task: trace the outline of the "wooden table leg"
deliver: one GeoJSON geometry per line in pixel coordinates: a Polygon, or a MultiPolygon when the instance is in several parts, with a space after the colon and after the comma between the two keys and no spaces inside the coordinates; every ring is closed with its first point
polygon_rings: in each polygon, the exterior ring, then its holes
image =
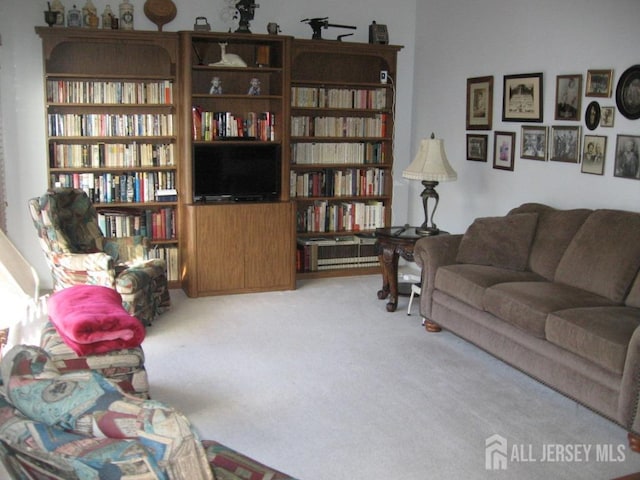
{"type": "Polygon", "coordinates": [[[393,312],[397,309],[398,287],[398,281],[397,277],[399,256],[395,248],[396,247],[383,245],[382,248],[382,252],[379,256],[382,271],[383,283],[382,289],[378,291],[378,298],[380,299],[389,298],[386,308],[387,312],[393,312]]]}

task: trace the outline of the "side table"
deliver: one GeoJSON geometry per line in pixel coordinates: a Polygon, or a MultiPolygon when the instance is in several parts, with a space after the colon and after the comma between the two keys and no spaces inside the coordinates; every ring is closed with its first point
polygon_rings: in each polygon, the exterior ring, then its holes
{"type": "MultiPolygon", "coordinates": [[[[400,227],[385,227],[375,229],[375,235],[377,240],[376,245],[381,265],[383,285],[382,283],[382,289],[377,292],[378,299],[384,299],[389,298],[385,309],[389,312],[393,312],[397,309],[398,289],[398,263],[400,257],[408,261],[414,262],[413,253],[416,241],[425,236],[416,233],[416,227],[406,226],[400,227]]],[[[448,232],[441,231],[440,234],[448,234],[448,232]]]]}

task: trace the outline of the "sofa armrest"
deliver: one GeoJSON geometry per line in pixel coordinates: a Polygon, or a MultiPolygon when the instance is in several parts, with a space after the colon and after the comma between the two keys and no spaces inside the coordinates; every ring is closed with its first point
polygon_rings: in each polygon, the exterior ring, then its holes
{"type": "Polygon", "coordinates": [[[634,332],[629,343],[624,367],[618,404],[618,421],[629,430],[640,435],[640,327],[637,327],[634,332]]]}
{"type": "Polygon", "coordinates": [[[417,241],[414,250],[414,260],[422,269],[422,289],[420,297],[420,313],[425,318],[431,318],[432,295],[434,288],[436,271],[440,266],[454,264],[457,254],[459,245],[463,236],[461,233],[456,235],[442,235],[423,238],[417,241]]]}

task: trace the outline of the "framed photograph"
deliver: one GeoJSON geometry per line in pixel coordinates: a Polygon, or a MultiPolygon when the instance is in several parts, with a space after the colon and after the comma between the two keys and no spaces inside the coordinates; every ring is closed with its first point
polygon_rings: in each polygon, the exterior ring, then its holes
{"type": "Polygon", "coordinates": [[[541,126],[522,126],[521,139],[521,150],[520,157],[524,159],[529,159],[542,161],[546,161],[547,157],[547,127],[541,126]]]}
{"type": "Polygon", "coordinates": [[[556,120],[562,120],[579,121],[581,113],[582,77],[581,73],[572,75],[560,75],[556,77],[555,117],[556,120]]]}
{"type": "Polygon", "coordinates": [[[615,107],[601,107],[601,112],[600,127],[614,127],[615,107]]]}
{"type": "Polygon", "coordinates": [[[586,125],[589,130],[593,130],[598,127],[601,119],[601,109],[599,103],[595,101],[590,102],[585,111],[585,121],[586,125]]]}
{"type": "Polygon", "coordinates": [[[552,151],[551,160],[555,161],[573,163],[579,163],[580,147],[580,126],[553,126],[551,132],[551,139],[552,151]]]}
{"type": "Polygon", "coordinates": [[[640,136],[626,135],[617,135],[615,154],[614,176],[618,177],[636,179],[640,179],[640,161],[639,157],[640,145],[640,136]]]}
{"type": "Polygon", "coordinates": [[[467,145],[466,149],[467,155],[467,160],[478,161],[483,162],[487,162],[488,135],[480,134],[467,134],[467,145]]]}
{"type": "Polygon", "coordinates": [[[603,97],[607,98],[611,96],[612,90],[612,86],[613,70],[609,69],[610,70],[588,70],[585,91],[585,96],[590,97],[603,97]]]}
{"type": "Polygon", "coordinates": [[[502,132],[496,131],[494,139],[494,151],[493,168],[498,169],[513,171],[514,167],[515,132],[502,132]]]}
{"type": "Polygon", "coordinates": [[[493,76],[471,78],[467,79],[467,94],[466,117],[466,128],[469,130],[492,130],[493,92],[493,76]]]}
{"type": "Polygon", "coordinates": [[[640,118],[640,65],[636,65],[629,68],[623,73],[618,82],[616,90],[616,103],[622,115],[629,119],[636,119],[640,118]]]}
{"type": "Polygon", "coordinates": [[[604,163],[606,155],[606,150],[607,136],[584,135],[581,172],[584,173],[599,175],[603,175],[604,169],[604,163]]]}
{"type": "Polygon", "coordinates": [[[533,73],[531,74],[521,74],[504,76],[503,101],[502,121],[529,122],[542,122],[543,118],[543,73],[533,73]]]}

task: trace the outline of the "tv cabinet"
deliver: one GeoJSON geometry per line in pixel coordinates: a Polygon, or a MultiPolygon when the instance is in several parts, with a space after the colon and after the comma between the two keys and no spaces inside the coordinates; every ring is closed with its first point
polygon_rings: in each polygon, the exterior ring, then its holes
{"type": "Polygon", "coordinates": [[[186,207],[186,229],[189,233],[188,249],[190,253],[185,259],[184,289],[189,297],[235,293],[245,293],[272,290],[289,290],[295,288],[295,271],[293,262],[294,242],[293,220],[294,208],[291,202],[255,203],[200,205],[190,205],[186,207]]]}
{"type": "Polygon", "coordinates": [[[180,43],[181,125],[180,138],[181,190],[184,194],[184,229],[186,240],[182,245],[184,258],[183,287],[188,296],[196,296],[295,289],[295,260],[294,205],[289,199],[288,137],[289,57],[290,37],[277,35],[241,34],[206,32],[179,32],[180,43]],[[269,202],[197,202],[200,192],[195,192],[194,148],[203,147],[212,152],[232,149],[240,157],[246,158],[242,151],[252,152],[256,145],[279,146],[274,150],[280,157],[280,191],[278,197],[269,202]],[[259,85],[259,92],[252,90],[259,85]]]}
{"type": "Polygon", "coordinates": [[[48,155],[47,170],[49,185],[81,188],[89,194],[102,222],[103,233],[107,236],[140,234],[148,237],[153,245],[152,252],[167,261],[167,274],[171,288],[180,286],[180,262],[178,254],[182,233],[179,228],[177,188],[179,180],[177,153],[176,62],[178,50],[177,34],[136,31],[118,31],[83,28],[58,28],[36,27],[36,33],[42,38],[48,155]]]}

